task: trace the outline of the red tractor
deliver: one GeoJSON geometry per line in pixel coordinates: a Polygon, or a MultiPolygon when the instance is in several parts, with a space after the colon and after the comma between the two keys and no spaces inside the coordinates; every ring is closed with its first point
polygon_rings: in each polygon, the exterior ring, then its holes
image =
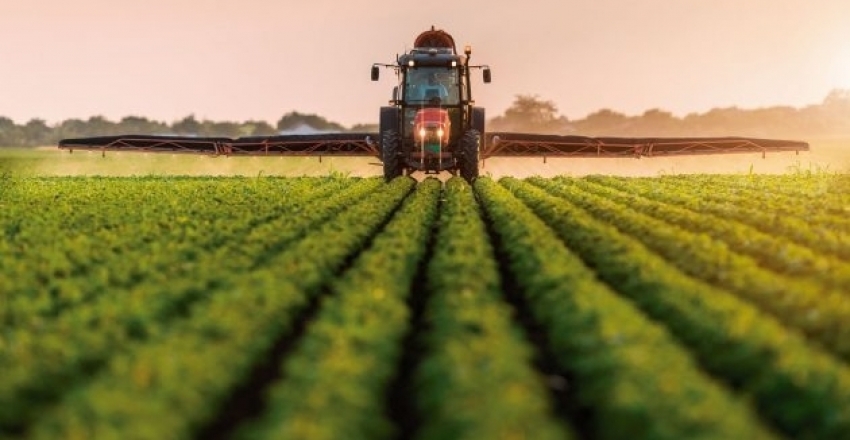
{"type": "Polygon", "coordinates": [[[470,70],[483,68],[483,81],[488,84],[491,80],[490,67],[469,65],[471,50],[467,45],[463,55],[457,53],[453,38],[446,32],[432,28],[416,37],[413,50],[397,58],[396,64],[373,64],[371,77],[373,81],[379,80],[379,66],[394,68],[399,84],[394,88],[390,106],[382,107],[380,111],[379,147],[385,178],[389,180],[401,175],[421,171],[432,175],[446,170],[454,175],[459,174],[470,182],[478,176],[479,152],[485,133],[485,109],[473,105],[470,70]]]}

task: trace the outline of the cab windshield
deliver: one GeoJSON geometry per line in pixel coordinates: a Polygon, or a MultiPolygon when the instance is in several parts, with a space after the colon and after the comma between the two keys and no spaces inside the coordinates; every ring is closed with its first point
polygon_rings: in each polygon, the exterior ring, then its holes
{"type": "Polygon", "coordinates": [[[417,104],[458,105],[460,100],[458,94],[458,74],[456,69],[441,67],[416,67],[408,69],[406,77],[405,92],[405,101],[411,104],[417,104]]]}

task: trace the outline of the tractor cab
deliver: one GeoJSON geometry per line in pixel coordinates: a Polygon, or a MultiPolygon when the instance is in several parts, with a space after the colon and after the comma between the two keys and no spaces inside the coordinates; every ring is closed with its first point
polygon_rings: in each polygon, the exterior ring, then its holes
{"type": "Polygon", "coordinates": [[[404,94],[403,99],[410,105],[435,105],[439,106],[448,105],[458,106],[461,94],[460,88],[461,84],[459,72],[455,69],[429,67],[407,68],[404,84],[404,94]]]}

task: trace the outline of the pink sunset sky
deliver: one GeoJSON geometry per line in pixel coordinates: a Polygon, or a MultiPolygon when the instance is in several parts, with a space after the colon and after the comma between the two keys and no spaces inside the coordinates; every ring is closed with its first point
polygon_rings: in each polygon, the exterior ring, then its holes
{"type": "Polygon", "coordinates": [[[132,115],[170,122],[193,113],[199,119],[244,121],[250,119],[273,122],[291,110],[314,113],[345,125],[377,122],[378,108],[388,101],[394,80],[389,70],[374,84],[368,77],[372,62],[393,62],[396,54],[409,49],[418,33],[434,25],[453,34],[459,46],[473,45],[473,62],[491,65],[494,82],[485,86],[476,74],[477,104],[486,107],[490,117],[503,113],[517,94],[533,94],[556,103],[561,114],[576,120],[604,107],[633,115],[658,107],[680,116],[717,107],[802,106],[819,103],[834,88],[850,89],[850,0],[471,0],[422,2],[373,0],[352,1],[192,0],[3,0],[0,4],[0,114],[21,123],[35,117],[53,122],[99,115],[115,120],[132,115]]]}

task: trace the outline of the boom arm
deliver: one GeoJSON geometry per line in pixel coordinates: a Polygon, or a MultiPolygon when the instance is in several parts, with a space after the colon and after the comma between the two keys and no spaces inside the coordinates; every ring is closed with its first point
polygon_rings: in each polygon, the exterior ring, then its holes
{"type": "Polygon", "coordinates": [[[488,136],[489,141],[482,157],[507,156],[557,156],[580,157],[628,157],[719,154],[740,153],[759,153],[787,151],[809,151],[809,144],[801,141],[736,137],[671,137],[649,138],[603,137],[568,136],[519,133],[493,133],[488,136]]]}
{"type": "MultiPolygon", "coordinates": [[[[479,155],[481,159],[496,157],[637,157],[742,153],[760,153],[764,156],[768,152],[809,151],[809,144],[802,141],[752,138],[744,137],[679,137],[645,138],[568,136],[502,132],[495,132],[486,134],[479,155]]],[[[335,133],[327,134],[264,136],[235,138],[134,135],[93,137],[60,140],[59,149],[76,150],[155,152],[227,155],[320,156],[380,156],[377,133],[335,133]]]]}
{"type": "Polygon", "coordinates": [[[220,137],[200,137],[133,135],[110,136],[70,139],[64,139],[59,142],[59,149],[76,150],[155,152],[182,153],[218,155],[281,155],[302,156],[306,155],[347,156],[378,156],[377,141],[377,133],[335,133],[329,134],[292,135],[242,137],[235,139],[220,137]]]}

